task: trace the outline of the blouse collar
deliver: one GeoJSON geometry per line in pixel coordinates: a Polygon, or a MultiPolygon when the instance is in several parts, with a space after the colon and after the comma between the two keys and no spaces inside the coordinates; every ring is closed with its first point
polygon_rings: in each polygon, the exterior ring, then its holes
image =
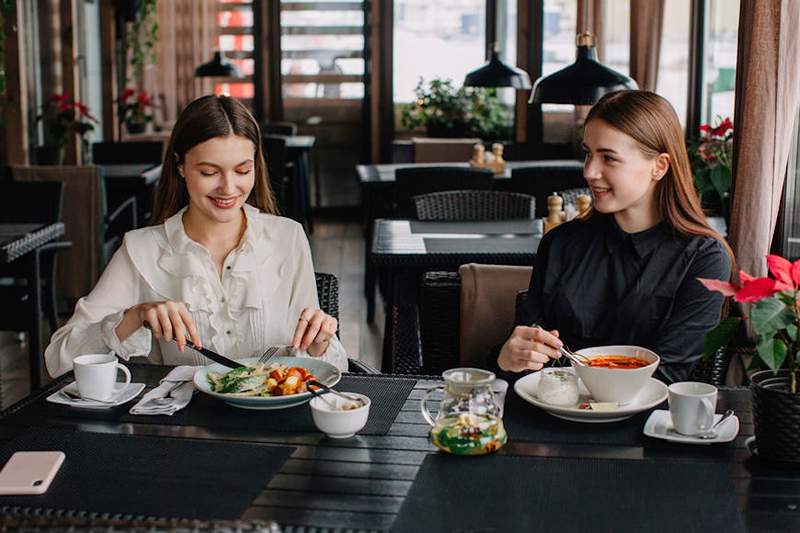
{"type": "Polygon", "coordinates": [[[629,239],[633,248],[640,258],[644,258],[668,238],[668,226],[666,221],[661,221],[652,227],[642,231],[634,233],[626,233],[619,225],[613,215],[607,215],[608,225],[607,223],[606,242],[608,251],[613,254],[622,246],[626,239],[629,239]]]}

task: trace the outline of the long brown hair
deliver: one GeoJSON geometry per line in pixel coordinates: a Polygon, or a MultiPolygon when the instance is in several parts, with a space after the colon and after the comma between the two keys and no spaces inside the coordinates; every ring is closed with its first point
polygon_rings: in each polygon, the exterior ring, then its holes
{"type": "Polygon", "coordinates": [[[266,213],[278,214],[277,205],[270,187],[261,141],[260,131],[257,122],[245,107],[235,99],[222,95],[208,95],[199,98],[187,105],[178,117],[169,140],[164,158],[161,175],[155,193],[153,213],[151,223],[158,226],[189,203],[189,198],[185,183],[178,170],[178,166],[183,163],[186,153],[192,148],[212,138],[233,135],[242,136],[252,141],[256,148],[254,166],[255,184],[246,202],[266,213]]]}
{"type": "Polygon", "coordinates": [[[674,109],[666,99],[652,92],[637,90],[626,90],[606,94],[593,106],[587,116],[585,124],[593,120],[601,120],[636,140],[641,150],[647,155],[653,157],[666,152],[670,158],[669,170],[657,184],[655,192],[661,215],[679,233],[690,236],[707,236],[718,240],[731,258],[732,274],[735,270],[735,257],[726,240],[709,226],[703,213],[692,175],[682,129],[674,109]]]}

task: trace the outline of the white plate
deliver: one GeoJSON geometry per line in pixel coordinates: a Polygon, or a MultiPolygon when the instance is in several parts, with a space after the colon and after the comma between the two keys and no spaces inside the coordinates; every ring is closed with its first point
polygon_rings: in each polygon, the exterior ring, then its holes
{"type": "MultiPolygon", "coordinates": [[[[214,364],[199,369],[195,372],[193,381],[196,388],[200,391],[223,401],[233,406],[241,408],[266,410],[287,408],[302,404],[308,401],[313,396],[308,392],[285,396],[264,397],[252,396],[233,396],[229,394],[216,393],[211,390],[207,375],[209,371],[224,374],[232,369],[219,364],[214,364]]],[[[338,383],[341,378],[341,372],[333,365],[323,360],[300,357],[276,356],[271,359],[270,363],[277,363],[304,368],[316,376],[318,381],[331,387],[338,383]]],[[[257,363],[258,357],[236,360],[242,364],[249,365],[257,363]]]]}
{"type": "MultiPolygon", "coordinates": [[[[580,409],[576,406],[557,406],[538,400],[537,389],[541,375],[537,371],[516,381],[514,388],[517,394],[523,399],[557,417],[572,421],[590,423],[606,423],[624,420],[658,405],[668,398],[668,390],[665,384],[654,378],[649,378],[633,402],[611,411],[595,411],[587,409],[580,409]]],[[[593,401],[590,394],[583,384],[579,379],[579,403],[593,401]]],[[[573,372],[572,368],[567,367],[562,370],[573,372]]]]}
{"type": "MultiPolygon", "coordinates": [[[[717,438],[713,439],[704,439],[683,435],[674,430],[670,414],[668,410],[654,410],[646,422],[643,431],[647,436],[661,439],[672,442],[688,443],[693,444],[708,444],[729,442],[735,439],[739,430],[739,419],[734,415],[728,420],[722,424],[718,430],[717,438]]],[[[714,419],[715,423],[722,418],[723,414],[715,414],[714,419]]]]}
{"type": "Polygon", "coordinates": [[[78,394],[77,384],[73,381],[60,389],[46,398],[48,402],[82,408],[108,408],[120,405],[129,402],[141,393],[145,387],[145,383],[131,383],[121,386],[117,386],[114,394],[109,403],[100,402],[87,399],[74,399],[68,396],[64,391],[68,391],[71,393],[78,394]]]}

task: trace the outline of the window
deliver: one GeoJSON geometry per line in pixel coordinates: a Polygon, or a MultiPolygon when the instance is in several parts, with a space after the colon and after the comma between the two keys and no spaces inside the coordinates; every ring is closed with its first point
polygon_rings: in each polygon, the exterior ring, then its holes
{"type": "Polygon", "coordinates": [[[793,261],[800,259],[800,112],[796,116],[793,138],[792,149],[789,158],[786,182],[784,192],[783,238],[781,255],[793,261]]]}
{"type": "Polygon", "coordinates": [[[688,86],[690,29],[691,19],[691,0],[665,0],[661,46],[657,86],[657,93],[666,98],[674,108],[682,125],[685,126],[688,100],[687,90],[688,86]]]}
{"type": "MultiPolygon", "coordinates": [[[[502,61],[511,66],[517,66],[517,0],[497,0],[497,39],[500,49],[500,57],[502,61]]],[[[498,99],[504,104],[510,106],[514,106],[516,99],[516,90],[512,88],[497,88],[498,99]]]]}
{"type": "Polygon", "coordinates": [[[485,63],[485,0],[394,0],[394,33],[393,38],[394,60],[394,103],[411,103],[415,97],[414,90],[421,76],[426,82],[436,78],[452,79],[456,86],[461,86],[465,75],[485,63]]]}
{"type": "Polygon", "coordinates": [[[739,0],[707,0],[705,18],[706,22],[703,75],[703,99],[701,123],[714,123],[717,117],[733,117],[734,109],[734,95],[736,72],[739,5],[739,0]]]}
{"type": "MultiPolygon", "coordinates": [[[[543,18],[543,55],[542,74],[546,76],[574,63],[576,54],[577,14],[577,0],[545,0],[543,18]]],[[[574,137],[576,129],[575,125],[574,106],[566,104],[542,104],[543,120],[542,136],[545,143],[571,143],[574,137]]]]}
{"type": "Polygon", "coordinates": [[[217,21],[218,35],[217,42],[219,50],[224,53],[225,57],[237,65],[246,78],[242,80],[219,80],[214,89],[216,94],[224,93],[236,98],[252,109],[255,87],[253,81],[254,66],[253,51],[254,46],[253,27],[254,20],[252,0],[218,0],[217,7],[217,21]]]}
{"type": "Polygon", "coordinates": [[[603,2],[604,9],[601,15],[603,17],[602,40],[599,46],[602,62],[606,66],[625,75],[629,75],[630,53],[630,0],[615,0],[611,2],[603,2]]]}

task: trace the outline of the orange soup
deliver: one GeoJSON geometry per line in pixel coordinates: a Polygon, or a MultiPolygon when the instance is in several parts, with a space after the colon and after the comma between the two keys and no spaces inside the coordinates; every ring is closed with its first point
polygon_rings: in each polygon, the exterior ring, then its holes
{"type": "Polygon", "coordinates": [[[608,356],[590,357],[589,367],[600,367],[618,369],[632,369],[641,368],[650,364],[648,361],[640,358],[620,355],[606,355],[608,356]]]}

